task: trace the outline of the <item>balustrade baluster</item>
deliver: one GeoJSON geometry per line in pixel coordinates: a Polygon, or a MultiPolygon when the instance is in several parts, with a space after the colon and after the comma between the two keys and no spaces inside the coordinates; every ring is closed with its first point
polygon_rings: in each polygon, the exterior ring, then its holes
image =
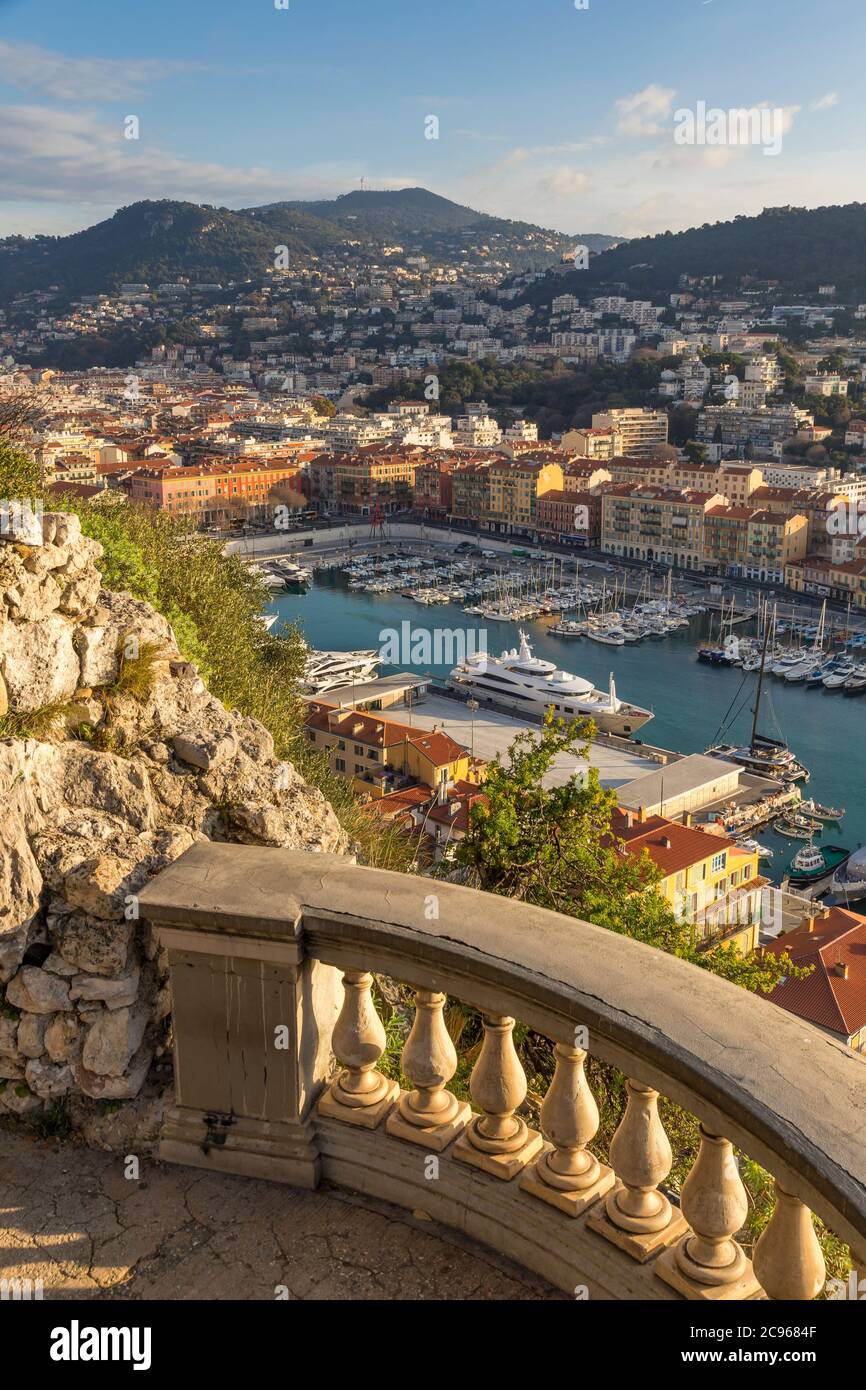
{"type": "Polygon", "coordinates": [[[578,1216],[613,1187],[615,1181],[613,1170],[600,1162],[586,1147],[596,1134],[599,1126],[599,1112],[585,1076],[584,1065],[587,1054],[584,1050],[565,1044],[555,1044],[556,1063],[555,1072],[541,1110],[541,1129],[543,1137],[551,1145],[521,1177],[520,1187],[572,1216],[578,1216]]]}
{"type": "Polygon", "coordinates": [[[628,1097],[626,1111],[611,1141],[610,1160],[618,1181],[602,1207],[595,1208],[588,1217],[587,1225],[641,1263],[682,1236],[688,1228],[686,1220],[657,1187],[670,1173],[672,1162],[671,1147],[658,1113],[659,1093],[635,1080],[627,1080],[628,1097]]]}
{"type": "Polygon", "coordinates": [[[417,990],[415,1019],[402,1053],[402,1071],[416,1087],[410,1092],[401,1092],[398,1104],[386,1121],[387,1133],[440,1152],[465,1128],[471,1117],[471,1107],[444,1089],[457,1067],[457,1054],[444,1022],[443,1013],[446,995],[426,990],[417,990]]]}
{"type": "Polygon", "coordinates": [[[772,1217],[755,1245],[753,1260],[754,1274],[770,1299],[785,1301],[792,1300],[809,1301],[815,1298],[824,1285],[826,1272],[824,1258],[813,1225],[810,1211],[796,1198],[782,1189],[777,1180],[775,1186],[777,1201],[772,1217]]]}
{"type": "Polygon", "coordinates": [[[483,1113],[474,1116],[454,1147],[453,1156],[505,1180],[511,1179],[536,1157],[543,1145],[542,1136],[514,1114],[526,1097],[527,1087],[525,1075],[513,1044],[514,1019],[506,1016],[483,1015],[484,1038],[482,1048],[471,1077],[470,1094],[483,1113]]]}
{"type": "Polygon", "coordinates": [[[372,973],[350,968],[343,975],[344,1001],[332,1035],[333,1050],[343,1069],[318,1101],[318,1114],[367,1128],[374,1128],[391,1107],[399,1089],[398,1083],[385,1077],[375,1067],[386,1046],[386,1034],[371,997],[372,973]]]}
{"type": "Polygon", "coordinates": [[[701,1144],[698,1157],[683,1185],[681,1200],[682,1213],[692,1229],[676,1245],[664,1251],[656,1261],[655,1272],[685,1297],[696,1300],[749,1299],[760,1295],[761,1291],[750,1261],[733,1236],[742,1227],[748,1212],[748,1200],[731,1143],[727,1139],[711,1134],[701,1125],[701,1144]]]}

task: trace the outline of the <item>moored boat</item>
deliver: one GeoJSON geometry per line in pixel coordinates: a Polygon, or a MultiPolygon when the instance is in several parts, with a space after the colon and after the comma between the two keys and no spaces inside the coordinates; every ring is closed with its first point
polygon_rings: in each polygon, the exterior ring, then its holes
{"type": "Polygon", "coordinates": [[[834,876],[850,860],[850,851],[840,846],[831,845],[818,847],[810,840],[808,844],[803,846],[793,857],[786,876],[789,888],[799,891],[814,891],[832,880],[834,876]]]}

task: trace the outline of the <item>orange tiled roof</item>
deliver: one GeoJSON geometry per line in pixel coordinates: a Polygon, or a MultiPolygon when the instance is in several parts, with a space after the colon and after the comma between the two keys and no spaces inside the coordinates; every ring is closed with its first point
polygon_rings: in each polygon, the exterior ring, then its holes
{"type": "Polygon", "coordinates": [[[826,918],[816,917],[811,932],[803,925],[779,938],[765,949],[776,956],[786,952],[797,966],[814,966],[811,974],[802,981],[787,979],[778,985],[769,996],[772,1001],[811,1023],[848,1037],[859,1031],[866,1023],[866,917],[834,906],[826,918]]]}

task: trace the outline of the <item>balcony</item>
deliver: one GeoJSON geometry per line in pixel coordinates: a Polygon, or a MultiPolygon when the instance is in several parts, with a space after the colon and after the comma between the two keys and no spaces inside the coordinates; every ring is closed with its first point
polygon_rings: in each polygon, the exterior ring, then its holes
{"type": "Polygon", "coordinates": [[[162,1129],[161,1158],[201,1169],[278,1180],[312,1192],[323,1182],[431,1216],[571,1294],[579,1286],[604,1299],[813,1299],[823,1286],[825,1270],[808,1211],[816,1212],[863,1264],[866,1245],[865,1059],[775,1007],[697,968],[589,923],[437,881],[359,867],[339,856],[204,843],[195,845],[142,891],[139,906],[170,955],[177,1100],[162,1129]],[[416,1012],[400,1065],[412,1089],[403,1090],[379,1069],[387,1038],[370,994],[374,972],[408,984],[415,992],[416,1012]],[[628,1077],[628,1105],[604,1165],[590,1150],[600,1119],[583,1070],[588,1051],[628,1077]],[[447,995],[473,1005],[482,1012],[484,1039],[471,1078],[472,1108],[447,1091],[457,1060],[442,1018],[447,995]],[[750,1261],[736,1240],[747,1210],[733,1147],[772,1172],[778,1193],[774,1214],[750,1261]],[[665,1191],[672,1155],[656,1109],[660,1093],[701,1120],[701,1150],[676,1202],[665,1191]],[[528,1086],[512,1040],[515,1018],[555,1044],[556,1070],[541,1109],[539,1130],[522,1116],[528,1086]]]}

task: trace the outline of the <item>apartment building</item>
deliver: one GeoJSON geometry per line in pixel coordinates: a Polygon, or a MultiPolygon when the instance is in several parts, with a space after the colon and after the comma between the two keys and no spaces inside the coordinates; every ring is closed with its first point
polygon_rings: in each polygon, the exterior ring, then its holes
{"type": "Polygon", "coordinates": [[[474,463],[460,462],[453,472],[451,480],[452,502],[452,514],[455,519],[475,525],[481,524],[481,519],[490,513],[490,489],[489,460],[474,463]]]}
{"type": "Polygon", "coordinates": [[[551,490],[563,490],[563,469],[561,463],[525,456],[517,459],[499,458],[489,464],[489,493],[488,508],[484,518],[489,529],[500,534],[531,534],[536,529],[538,498],[551,490]]]}
{"type": "Polygon", "coordinates": [[[621,452],[628,457],[651,457],[658,447],[668,443],[668,417],[665,411],[646,408],[618,408],[592,415],[592,430],[613,430],[621,437],[621,452]]]}
{"type": "Polygon", "coordinates": [[[536,527],[538,538],[563,542],[576,541],[591,547],[598,547],[601,537],[601,498],[599,494],[586,491],[550,490],[537,499],[536,527]]]}
{"type": "Polygon", "coordinates": [[[603,549],[615,555],[649,561],[654,561],[701,570],[704,562],[704,522],[706,513],[713,507],[724,504],[725,500],[719,493],[680,490],[626,483],[605,487],[602,493],[601,542],[603,549]]]}
{"type": "Polygon", "coordinates": [[[842,396],[848,396],[848,381],[837,374],[831,373],[815,373],[805,377],[804,385],[806,393],[823,397],[842,396]]]}
{"type": "Polygon", "coordinates": [[[488,416],[467,415],[456,420],[454,438],[456,444],[464,447],[483,448],[492,448],[501,442],[503,436],[500,428],[495,420],[488,416]]]}
{"type": "Polygon", "coordinates": [[[748,520],[747,552],[743,574],[745,578],[780,584],[784,583],[787,564],[804,557],[807,551],[809,526],[807,517],[801,514],[786,517],[770,511],[755,511],[748,520]]]}
{"type": "Polygon", "coordinates": [[[696,439],[708,445],[711,460],[718,461],[727,450],[734,449],[741,453],[748,444],[758,453],[772,457],[777,456],[783,442],[794,438],[801,426],[814,424],[814,418],[809,412],[790,404],[752,409],[746,409],[732,403],[721,405],[708,405],[699,412],[696,427],[696,439]]]}
{"type": "Polygon", "coordinates": [[[757,947],[761,912],[761,892],[767,881],[760,876],[758,854],[738,847],[730,838],[690,825],[688,816],[678,822],[659,815],[648,815],[642,810],[618,809],[612,820],[612,832],[623,842],[627,853],[640,860],[645,853],[661,876],[655,888],[675,912],[697,927],[700,939],[708,945],[723,941],[745,953],[757,947]]]}
{"type": "Polygon", "coordinates": [[[413,492],[413,508],[433,518],[444,518],[451,514],[453,507],[452,475],[459,465],[455,459],[440,458],[417,464],[414,471],[413,492]]]}
{"type": "Polygon", "coordinates": [[[135,469],[122,478],[121,486],[132,502],[153,506],[175,515],[185,515],[199,522],[212,524],[232,515],[263,516],[279,501],[279,489],[285,488],[300,494],[302,489],[302,470],[296,459],[284,463],[242,459],[183,467],[162,463],[135,469]]]}
{"type": "Polygon", "coordinates": [[[580,457],[595,461],[605,461],[621,455],[625,452],[622,436],[615,428],[577,428],[565,432],[562,436],[560,442],[562,448],[573,452],[580,457]]]}
{"type": "Polygon", "coordinates": [[[418,460],[414,453],[389,452],[373,449],[351,454],[320,455],[312,459],[309,466],[312,496],[327,508],[358,515],[370,515],[378,508],[385,514],[412,507],[415,468],[418,460]]]}
{"type": "Polygon", "coordinates": [[[811,554],[803,559],[790,561],[785,570],[785,584],[795,592],[820,598],[828,597],[846,604],[850,601],[852,608],[866,612],[866,559],[861,558],[845,561],[838,561],[811,554]]]}

